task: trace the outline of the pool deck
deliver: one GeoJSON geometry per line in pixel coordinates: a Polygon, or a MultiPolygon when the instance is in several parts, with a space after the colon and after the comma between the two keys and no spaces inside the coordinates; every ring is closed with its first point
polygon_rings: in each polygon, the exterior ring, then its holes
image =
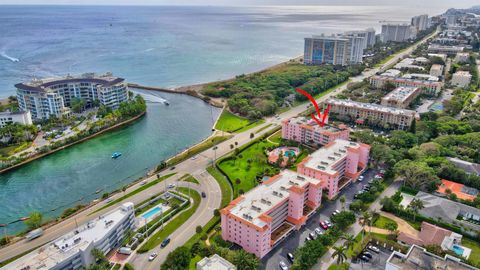
{"type": "Polygon", "coordinates": [[[164,213],[168,211],[171,207],[167,205],[165,206],[161,203],[158,204],[150,208],[146,211],[140,215],[136,217],[137,221],[137,224],[140,224],[142,227],[143,225],[143,224],[147,223],[153,220],[158,217],[161,213],[164,213]],[[162,210],[146,218],[143,216],[148,215],[149,212],[154,210],[154,209],[158,207],[162,209],[162,210]]]}

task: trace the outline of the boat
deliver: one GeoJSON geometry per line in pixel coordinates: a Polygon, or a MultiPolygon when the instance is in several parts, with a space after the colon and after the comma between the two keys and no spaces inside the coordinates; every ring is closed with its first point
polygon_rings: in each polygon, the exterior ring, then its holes
{"type": "Polygon", "coordinates": [[[120,152],[116,152],[112,154],[112,158],[115,159],[121,156],[122,154],[120,152]]]}
{"type": "Polygon", "coordinates": [[[168,106],[170,105],[168,101],[164,101],[164,104],[168,106]]]}

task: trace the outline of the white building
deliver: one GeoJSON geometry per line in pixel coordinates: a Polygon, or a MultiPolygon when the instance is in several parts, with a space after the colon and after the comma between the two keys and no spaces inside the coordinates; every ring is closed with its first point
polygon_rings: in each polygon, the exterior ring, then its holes
{"type": "Polygon", "coordinates": [[[387,41],[399,42],[408,41],[406,40],[412,39],[416,37],[416,29],[412,26],[409,24],[403,23],[405,24],[395,24],[390,23],[382,25],[382,29],[381,36],[382,42],[389,42],[387,41]]]}
{"type": "Polygon", "coordinates": [[[13,123],[18,123],[24,125],[32,125],[32,122],[31,113],[28,111],[24,112],[0,112],[0,127],[4,127],[8,124],[13,123]]]}
{"type": "Polygon", "coordinates": [[[366,28],[367,36],[367,46],[369,46],[370,47],[375,45],[376,41],[376,32],[374,28],[368,28],[367,30],[366,28]]]}
{"type": "Polygon", "coordinates": [[[452,75],[451,83],[452,85],[464,88],[468,86],[470,83],[472,76],[468,71],[458,71],[452,75]]]}
{"type": "Polygon", "coordinates": [[[403,109],[408,107],[408,105],[412,102],[422,93],[422,89],[417,87],[397,87],[381,99],[381,105],[386,106],[394,107],[403,109]]]}
{"type": "Polygon", "coordinates": [[[432,58],[434,57],[438,57],[444,61],[445,62],[447,58],[447,55],[445,54],[438,54],[434,53],[430,53],[429,52],[428,57],[432,58]]]}
{"type": "Polygon", "coordinates": [[[39,80],[34,80],[28,83],[22,83],[16,84],[19,106],[22,111],[30,111],[33,119],[39,120],[43,119],[47,119],[52,116],[58,117],[69,113],[69,108],[75,98],[83,99],[88,107],[92,106],[97,101],[102,104],[113,109],[117,109],[121,103],[128,100],[128,88],[127,84],[123,78],[114,77],[109,73],[99,76],[89,73],[77,77],[69,76],[61,78],[54,78],[39,80]]]}
{"type": "Polygon", "coordinates": [[[231,263],[222,257],[217,254],[213,254],[210,258],[206,257],[201,260],[201,261],[197,262],[196,267],[197,270],[236,270],[237,268],[231,263]]]}
{"type": "Polygon", "coordinates": [[[415,27],[417,30],[418,31],[422,31],[426,30],[429,26],[429,21],[428,16],[429,15],[426,14],[422,15],[416,16],[411,19],[411,25],[415,27]]]}
{"type": "Polygon", "coordinates": [[[365,38],[362,37],[356,36],[314,36],[310,38],[305,38],[304,49],[304,63],[307,65],[319,65],[323,64],[342,65],[357,64],[362,62],[363,52],[365,44],[365,38]]]}
{"type": "Polygon", "coordinates": [[[439,64],[433,64],[431,67],[430,71],[430,75],[432,76],[439,77],[443,75],[444,66],[439,64]]]}
{"type": "Polygon", "coordinates": [[[470,53],[465,53],[461,52],[463,53],[457,53],[454,60],[455,63],[465,63],[469,62],[470,55],[468,54],[470,53]]]}
{"type": "Polygon", "coordinates": [[[5,270],[24,270],[28,269],[51,270],[69,269],[70,270],[84,269],[93,263],[94,259],[91,253],[92,249],[97,249],[106,254],[114,248],[119,246],[124,238],[127,232],[133,228],[134,224],[134,206],[132,202],[127,202],[117,209],[88,222],[69,233],[23,256],[0,269],[5,270]]]}

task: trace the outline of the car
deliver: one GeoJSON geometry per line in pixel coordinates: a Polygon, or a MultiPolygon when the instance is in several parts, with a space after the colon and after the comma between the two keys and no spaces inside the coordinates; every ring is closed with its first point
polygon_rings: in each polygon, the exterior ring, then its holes
{"type": "Polygon", "coordinates": [[[315,229],[315,233],[318,235],[322,235],[323,234],[322,230],[318,227],[315,229]]]}
{"type": "Polygon", "coordinates": [[[377,179],[381,179],[383,177],[379,175],[375,175],[376,176],[373,178],[377,179]]]}
{"type": "Polygon", "coordinates": [[[359,259],[365,262],[369,262],[371,260],[369,258],[363,255],[361,255],[360,254],[359,259]]]}
{"type": "Polygon", "coordinates": [[[144,181],[142,181],[140,185],[142,186],[148,183],[147,182],[145,179],[144,181]]]}
{"type": "Polygon", "coordinates": [[[202,198],[206,198],[206,193],[205,192],[201,192],[201,194],[202,198]]]}
{"type": "Polygon", "coordinates": [[[279,265],[280,267],[280,269],[285,270],[289,269],[288,268],[286,264],[284,263],[286,262],[280,261],[279,265]]]}
{"type": "Polygon", "coordinates": [[[175,187],[175,184],[171,183],[173,184],[168,184],[168,188],[170,189],[175,187]]]}
{"type": "Polygon", "coordinates": [[[326,230],[327,228],[328,230],[328,225],[323,221],[321,221],[320,224],[321,227],[326,230]]]}
{"type": "Polygon", "coordinates": [[[294,261],[294,257],[292,253],[287,253],[287,257],[290,261],[291,262],[293,263],[294,261]]]}
{"type": "Polygon", "coordinates": [[[112,198],[108,198],[105,200],[105,204],[106,202],[107,204],[113,201],[113,199],[112,198]]]}
{"type": "Polygon", "coordinates": [[[366,251],[365,251],[361,254],[369,258],[370,259],[374,258],[373,257],[373,256],[370,252],[366,251]]]}
{"type": "Polygon", "coordinates": [[[310,231],[309,236],[312,240],[315,239],[316,239],[317,235],[316,236],[315,232],[311,232],[310,231]]]}
{"type": "Polygon", "coordinates": [[[194,160],[198,157],[194,156],[190,158],[192,159],[190,160],[194,160]]]}
{"type": "Polygon", "coordinates": [[[325,220],[325,222],[328,228],[329,228],[333,227],[333,225],[329,220],[325,220]]]}
{"type": "Polygon", "coordinates": [[[167,238],[163,240],[160,246],[162,247],[160,248],[163,248],[167,246],[170,242],[170,238],[167,238]]]}
{"type": "Polygon", "coordinates": [[[173,166],[169,168],[171,169],[169,170],[173,170],[177,167],[173,166]]]}
{"type": "Polygon", "coordinates": [[[148,258],[149,261],[153,261],[157,256],[157,252],[156,254],[155,252],[151,254],[148,258]]]}
{"type": "Polygon", "coordinates": [[[371,245],[370,244],[367,248],[370,250],[375,252],[378,253],[380,252],[380,249],[378,247],[371,245]]]}
{"type": "Polygon", "coordinates": [[[386,172],[383,168],[381,171],[380,169],[380,173],[384,174],[386,172]]]}
{"type": "Polygon", "coordinates": [[[332,214],[334,216],[341,213],[340,212],[339,210],[335,210],[332,214]]]}
{"type": "Polygon", "coordinates": [[[359,182],[362,182],[364,178],[364,176],[360,176],[358,179],[359,182]]]}
{"type": "Polygon", "coordinates": [[[169,193],[166,193],[164,196],[165,199],[169,199],[171,197],[169,193]]]}

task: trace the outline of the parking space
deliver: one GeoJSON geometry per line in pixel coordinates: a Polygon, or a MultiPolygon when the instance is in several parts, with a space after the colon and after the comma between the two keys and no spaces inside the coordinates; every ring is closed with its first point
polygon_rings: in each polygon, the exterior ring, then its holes
{"type": "Polygon", "coordinates": [[[376,246],[379,250],[379,252],[378,253],[367,249],[365,250],[373,257],[367,262],[359,259],[355,260],[355,259],[351,261],[350,268],[348,269],[357,270],[366,270],[364,269],[373,270],[371,269],[380,270],[384,270],[385,268],[386,262],[391,254],[393,252],[382,247],[376,246]]]}
{"type": "Polygon", "coordinates": [[[339,196],[335,201],[322,201],[322,208],[313,215],[301,229],[290,234],[286,239],[281,242],[268,254],[262,259],[262,267],[259,269],[280,269],[280,262],[284,262],[290,268],[291,263],[287,258],[287,254],[290,253],[294,254],[295,250],[304,244],[310,233],[315,233],[315,228],[321,228],[320,221],[330,220],[332,213],[336,210],[342,210],[342,205],[338,198],[342,195],[346,197],[345,209],[348,209],[349,205],[353,200],[356,193],[363,189],[364,185],[374,178],[376,171],[372,170],[368,170],[363,174],[364,178],[362,182],[357,182],[349,185],[343,189],[339,196]]]}

